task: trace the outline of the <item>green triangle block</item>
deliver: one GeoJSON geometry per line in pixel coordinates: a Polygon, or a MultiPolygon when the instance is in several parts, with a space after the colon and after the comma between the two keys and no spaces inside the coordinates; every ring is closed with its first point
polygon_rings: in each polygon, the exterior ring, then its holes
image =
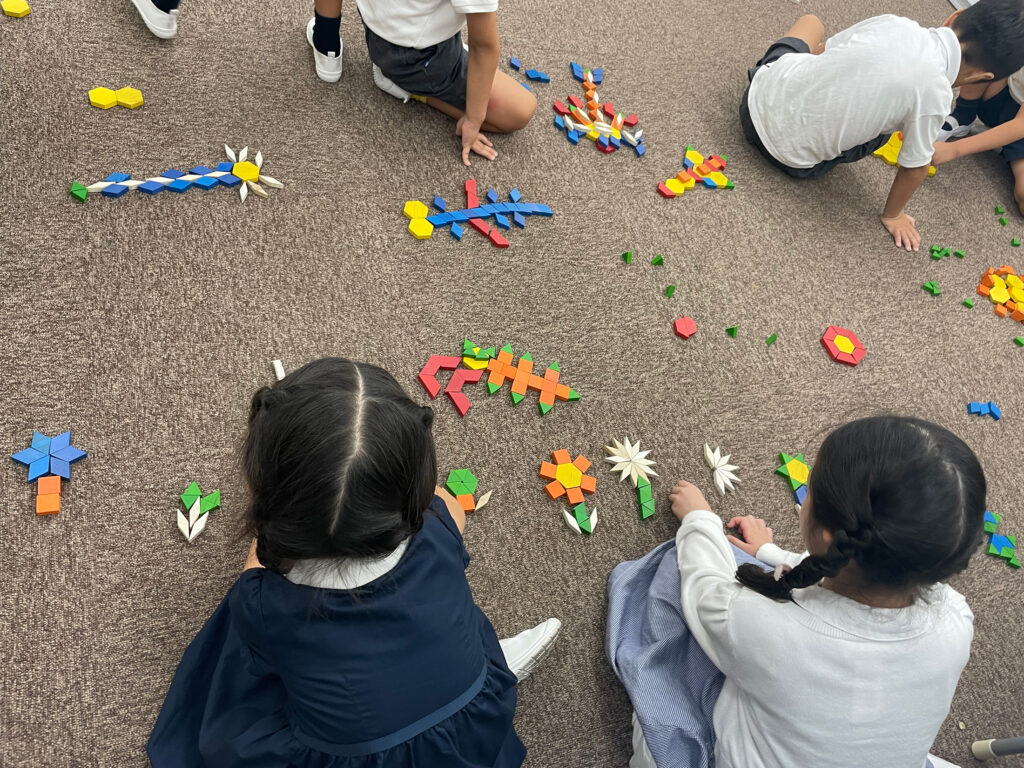
{"type": "Polygon", "coordinates": [[[574,389],[570,388],[570,392],[568,396],[568,401],[576,401],[580,399],[580,394],[574,389]]]}
{"type": "Polygon", "coordinates": [[[767,346],[771,346],[777,339],[777,333],[773,333],[768,337],[766,338],[765,343],[767,346]]]}
{"type": "Polygon", "coordinates": [[[549,370],[553,370],[559,372],[560,372],[560,368],[557,362],[558,361],[553,361],[548,367],[549,370]]]}
{"type": "Polygon", "coordinates": [[[1000,550],[990,543],[987,550],[987,553],[993,555],[1000,555],[1000,550]]]}
{"type": "Polygon", "coordinates": [[[463,344],[463,355],[473,355],[473,349],[475,345],[466,337],[463,344]]]}
{"type": "Polygon", "coordinates": [[[220,506],[220,490],[215,490],[206,496],[201,498],[200,503],[200,511],[202,515],[220,506]]]}
{"type": "Polygon", "coordinates": [[[954,251],[953,250],[953,255],[958,258],[962,259],[965,255],[962,249],[958,249],[954,251]]]}
{"type": "Polygon", "coordinates": [[[792,476],[787,476],[787,480],[791,488],[791,490],[795,491],[804,484],[791,477],[792,476]]]}
{"type": "Polygon", "coordinates": [[[496,355],[495,347],[490,347],[476,354],[476,359],[485,359],[494,358],[496,355]]]}
{"type": "Polygon", "coordinates": [[[593,531],[587,513],[585,503],[577,504],[573,509],[573,515],[582,532],[586,534],[591,534],[593,531]]]}
{"type": "Polygon", "coordinates": [[[1011,246],[1015,247],[1019,247],[1021,243],[1020,239],[1015,238],[1011,238],[1011,246]]]}
{"type": "Polygon", "coordinates": [[[488,394],[492,395],[502,388],[501,386],[487,381],[488,394]]]}
{"type": "Polygon", "coordinates": [[[997,523],[989,523],[985,522],[984,525],[984,529],[985,533],[995,533],[997,529],[997,523]]]}
{"type": "Polygon", "coordinates": [[[533,362],[532,357],[529,352],[525,352],[521,355],[521,359],[527,360],[529,362],[533,362]]]}
{"type": "Polygon", "coordinates": [[[962,302],[963,306],[969,308],[973,308],[974,304],[974,303],[973,299],[969,298],[962,302]]]}
{"type": "Polygon", "coordinates": [[[638,476],[637,481],[637,489],[648,488],[652,486],[649,480],[642,476],[638,476]]]}
{"type": "Polygon", "coordinates": [[[1019,347],[1024,347],[1024,337],[1015,337],[1013,341],[1019,347]]]}
{"type": "Polygon", "coordinates": [[[513,404],[518,404],[524,399],[524,395],[521,395],[514,392],[510,393],[513,404]]]}
{"type": "Polygon", "coordinates": [[[738,326],[731,326],[726,329],[726,332],[731,338],[737,338],[738,326]]]}
{"type": "Polygon", "coordinates": [[[500,349],[510,354],[513,354],[513,350],[510,345],[511,344],[507,344],[500,349]]]}
{"type": "Polygon", "coordinates": [[[552,406],[543,403],[539,403],[540,415],[544,415],[551,410],[552,406]]]}
{"type": "Polygon", "coordinates": [[[723,154],[722,154],[718,156],[720,156],[723,162],[728,162],[727,156],[723,154]]]}
{"type": "Polygon", "coordinates": [[[181,500],[187,511],[190,509],[196,500],[200,498],[202,494],[198,483],[192,482],[181,496],[181,500]]]}
{"type": "Polygon", "coordinates": [[[1008,220],[1005,218],[1001,218],[1000,217],[999,222],[1002,226],[1006,226],[1008,224],[1008,220]]]}
{"type": "Polygon", "coordinates": [[[666,297],[671,298],[674,294],[676,289],[676,285],[669,285],[665,290],[666,297]]]}
{"type": "Polygon", "coordinates": [[[71,195],[80,201],[85,202],[88,195],[88,191],[86,187],[77,182],[72,182],[70,190],[71,195]]]}
{"type": "Polygon", "coordinates": [[[726,186],[723,188],[728,189],[733,189],[735,188],[735,184],[732,180],[728,180],[726,186]]]}
{"type": "Polygon", "coordinates": [[[1009,565],[1015,568],[1020,568],[1021,566],[1020,562],[1016,556],[1013,556],[1008,562],[1009,565]]]}
{"type": "Polygon", "coordinates": [[[1005,209],[1001,206],[996,206],[995,208],[995,212],[998,216],[1005,213],[1005,209]]]}
{"type": "Polygon", "coordinates": [[[628,251],[623,253],[621,257],[625,263],[630,264],[632,260],[632,255],[633,257],[632,251],[628,251]]]}
{"type": "Polygon", "coordinates": [[[655,507],[653,501],[642,504],[640,510],[640,516],[641,520],[647,519],[655,514],[655,507]]]}
{"type": "Polygon", "coordinates": [[[656,266],[659,265],[663,265],[663,257],[660,253],[651,260],[651,264],[656,266]]]}

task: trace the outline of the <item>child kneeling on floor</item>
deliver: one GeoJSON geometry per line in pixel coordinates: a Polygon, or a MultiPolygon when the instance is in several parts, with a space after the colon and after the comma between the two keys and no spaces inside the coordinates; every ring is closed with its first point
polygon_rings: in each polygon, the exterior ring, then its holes
{"type": "Polygon", "coordinates": [[[794,178],[818,177],[840,164],[861,160],[883,145],[894,131],[904,132],[899,165],[880,219],[898,247],[918,251],[921,237],[905,207],[926,176],[936,140],[952,102],[952,88],[999,79],[1024,66],[1024,2],[1020,0],[979,0],[974,6],[953,13],[940,28],[926,28],[909,19],[887,14],[867,19],[825,40],[823,24],[811,14],[800,18],[782,38],[772,44],[748,75],[750,82],[740,105],[740,118],[745,137],[773,165],[794,178]]]}
{"type": "Polygon", "coordinates": [[[489,621],[474,603],[464,571],[469,561],[461,536],[466,517],[457,502],[436,484],[431,408],[414,404],[391,375],[375,366],[329,357],[307,365],[253,396],[242,463],[251,497],[247,524],[255,538],[243,573],[184,654],[147,747],[153,768],[241,768],[245,766],[288,766],[292,768],[520,767],[526,752],[513,727],[517,678],[522,679],[552,646],[561,624],[553,619],[500,644],[489,621]]]}
{"type": "Polygon", "coordinates": [[[949,765],[927,753],[946,716],[973,638],[973,616],[963,597],[943,581],[964,569],[982,542],[986,484],[980,463],[967,445],[949,431],[921,419],[874,416],[849,423],[830,433],[819,450],[799,519],[806,552],[801,556],[778,549],[763,521],[748,516],[729,520],[741,535],[728,537],[698,488],[682,481],[671,492],[672,511],[682,521],[677,536],[640,560],[617,565],[609,581],[608,656],[635,706],[633,768],[714,765],[718,768],[846,768],[850,766],[916,767],[949,765]]]}

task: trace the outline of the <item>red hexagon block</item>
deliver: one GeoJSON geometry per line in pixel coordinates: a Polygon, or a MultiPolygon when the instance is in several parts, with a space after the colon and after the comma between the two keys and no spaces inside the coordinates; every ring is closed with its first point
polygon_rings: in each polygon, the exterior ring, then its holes
{"type": "Polygon", "coordinates": [[[832,325],[827,328],[821,339],[823,345],[833,360],[852,366],[856,366],[866,354],[866,350],[855,333],[842,327],[832,325]]]}
{"type": "Polygon", "coordinates": [[[674,328],[676,335],[684,339],[687,339],[697,332],[697,327],[695,321],[688,316],[684,316],[675,321],[674,328]]]}

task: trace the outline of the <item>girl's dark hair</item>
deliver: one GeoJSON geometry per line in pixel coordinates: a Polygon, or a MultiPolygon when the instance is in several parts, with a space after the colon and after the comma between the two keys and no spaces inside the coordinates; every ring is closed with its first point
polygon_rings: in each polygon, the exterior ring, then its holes
{"type": "Polygon", "coordinates": [[[300,559],[381,556],[393,551],[404,539],[420,530],[436,484],[436,462],[431,430],[433,410],[414,404],[394,378],[380,367],[337,358],[322,358],[295,371],[271,387],[262,388],[253,396],[242,462],[251,497],[246,533],[257,536],[257,557],[266,568],[281,572],[283,563],[300,559]]]}
{"type": "Polygon", "coordinates": [[[982,0],[964,9],[951,24],[963,48],[964,63],[992,73],[995,79],[1001,79],[1024,67],[1024,2],[1020,0],[982,0]]]}
{"type": "Polygon", "coordinates": [[[816,523],[832,533],[831,545],[823,555],[810,555],[776,581],[773,573],[749,563],[737,568],[738,581],[775,600],[792,600],[791,590],[815,584],[823,578],[833,577],[851,561],[856,562],[868,584],[894,589],[922,587],[944,580],[965,568],[982,541],[986,483],[982,467],[970,447],[948,430],[918,418],[878,416],[853,421],[836,429],[823,441],[809,479],[808,511],[816,523]]]}

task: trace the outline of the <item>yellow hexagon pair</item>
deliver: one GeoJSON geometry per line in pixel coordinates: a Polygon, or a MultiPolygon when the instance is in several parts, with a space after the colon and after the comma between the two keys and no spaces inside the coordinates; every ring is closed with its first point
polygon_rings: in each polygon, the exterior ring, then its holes
{"type": "Polygon", "coordinates": [[[0,7],[5,15],[20,18],[29,14],[31,10],[28,4],[25,0],[1,0],[0,7]]]}
{"type": "Polygon", "coordinates": [[[127,87],[114,91],[105,87],[97,87],[89,91],[90,102],[93,106],[103,109],[108,109],[116,105],[131,109],[135,109],[143,105],[143,95],[138,89],[127,87]]]}

